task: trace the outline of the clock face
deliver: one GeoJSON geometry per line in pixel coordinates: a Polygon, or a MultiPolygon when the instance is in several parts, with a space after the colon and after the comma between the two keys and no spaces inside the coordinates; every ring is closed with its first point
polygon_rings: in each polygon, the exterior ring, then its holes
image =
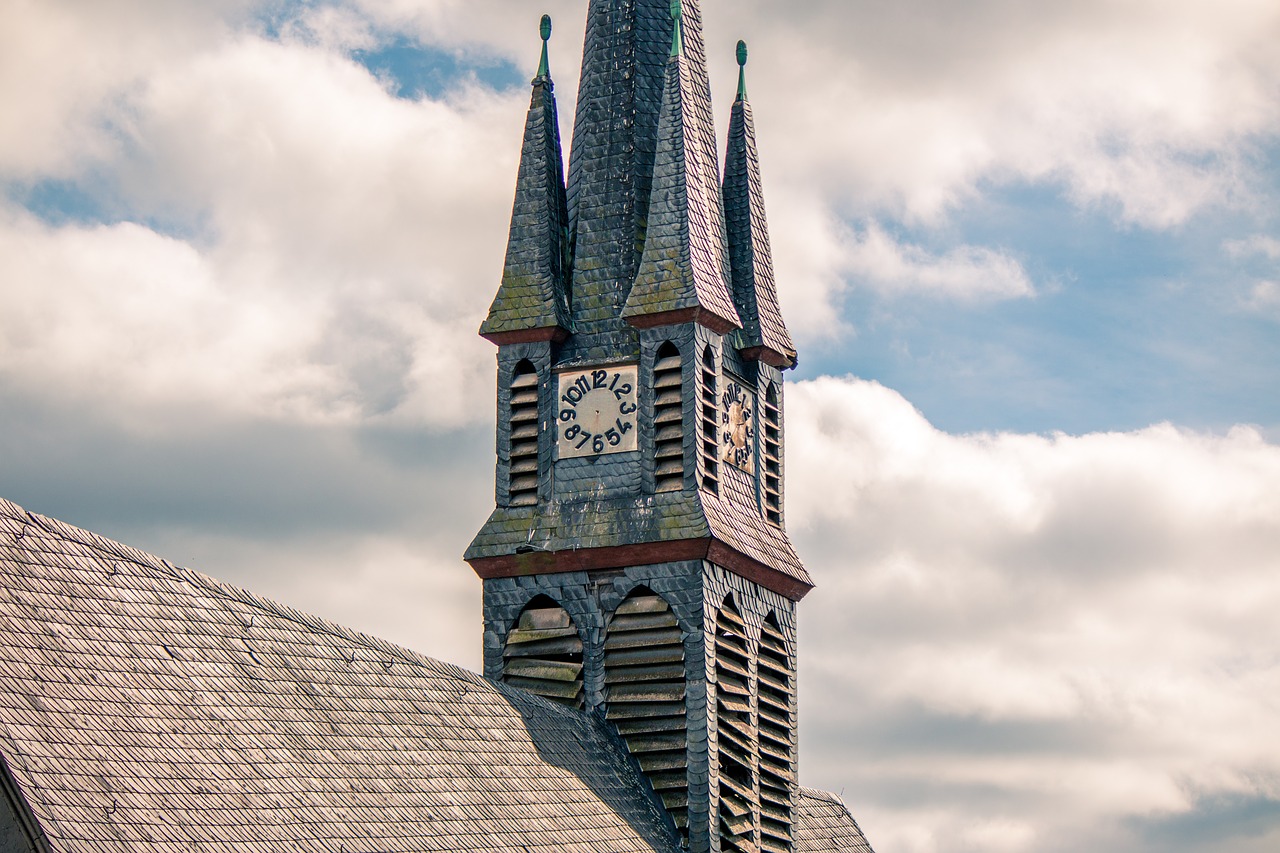
{"type": "Polygon", "coordinates": [[[638,450],[637,409],[637,365],[618,366],[560,373],[558,379],[557,444],[560,458],[594,457],[605,454],[638,450]]]}
{"type": "Polygon", "coordinates": [[[754,420],[754,395],[735,382],[729,381],[721,399],[721,456],[722,460],[751,473],[752,467],[755,433],[754,420]]]}

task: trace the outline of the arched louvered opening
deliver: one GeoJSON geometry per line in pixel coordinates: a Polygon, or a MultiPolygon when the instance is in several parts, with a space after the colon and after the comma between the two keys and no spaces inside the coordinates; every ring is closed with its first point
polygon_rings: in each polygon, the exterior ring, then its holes
{"type": "Polygon", "coordinates": [[[777,387],[772,381],[767,387],[763,409],[764,434],[762,466],[764,507],[765,517],[773,524],[780,525],[782,518],[781,485],[781,456],[780,411],[777,387]]]}
{"type": "Polygon", "coordinates": [[[700,450],[702,469],[702,487],[712,492],[718,492],[718,386],[715,356],[711,347],[707,346],[704,351],[702,362],[702,378],[700,418],[700,450]]]}
{"type": "Polygon", "coordinates": [[[784,638],[774,614],[770,612],[762,628],[758,660],[758,701],[761,834],[760,850],[781,853],[792,850],[793,824],[790,793],[795,783],[795,769],[792,763],[795,733],[791,708],[794,695],[794,677],[784,638]]]}
{"type": "Polygon", "coordinates": [[[578,708],[583,708],[583,643],[570,615],[556,602],[548,596],[538,596],[527,605],[508,634],[504,651],[503,681],[555,701],[578,708]]]}
{"type": "Polygon", "coordinates": [[[649,589],[640,586],[617,607],[609,621],[605,641],[605,676],[608,719],[613,722],[684,837],[688,836],[687,731],[685,697],[684,636],[668,603],[649,589]]]}
{"type": "Polygon", "coordinates": [[[722,851],[755,851],[753,803],[755,799],[753,766],[757,740],[752,722],[750,656],[746,627],[731,597],[722,606],[717,618],[715,633],[716,715],[719,774],[719,827],[722,851]]]}
{"type": "Polygon", "coordinates": [[[655,491],[660,492],[681,490],[684,482],[684,452],[682,360],[678,349],[668,341],[659,348],[654,368],[655,491]]]}
{"type": "Polygon", "coordinates": [[[538,446],[539,442],[539,415],[538,411],[539,381],[534,365],[527,361],[521,361],[516,367],[510,387],[510,408],[509,412],[510,448],[509,503],[513,506],[532,505],[537,503],[539,472],[538,446]]]}

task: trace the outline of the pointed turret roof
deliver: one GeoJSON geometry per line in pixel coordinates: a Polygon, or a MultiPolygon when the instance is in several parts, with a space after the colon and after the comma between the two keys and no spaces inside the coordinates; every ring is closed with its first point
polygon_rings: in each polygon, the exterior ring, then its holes
{"type": "Polygon", "coordinates": [[[680,0],[673,0],[674,29],[671,54],[668,61],[657,136],[657,146],[645,245],[638,273],[621,315],[631,323],[641,327],[696,320],[722,334],[741,325],[729,291],[730,273],[707,75],[697,17],[684,15],[680,0]]]}
{"type": "Polygon", "coordinates": [[[568,182],[574,268],[571,289],[575,336],[582,339],[613,338],[617,343],[634,337],[619,315],[638,266],[648,212],[660,101],[672,28],[668,0],[590,0],[568,182]]]}
{"type": "Polygon", "coordinates": [[[745,81],[746,45],[739,41],[738,58],[740,68],[738,94],[732,108],[726,156],[723,192],[735,304],[743,324],[739,337],[739,347],[745,355],[784,369],[795,367],[797,360],[796,349],[783,320],[779,305],[771,258],[771,250],[762,192],[758,154],[751,106],[747,97],[745,81]]]}
{"type": "Polygon", "coordinates": [[[526,123],[502,282],[479,334],[498,344],[564,338],[572,328],[567,289],[569,270],[568,229],[569,223],[556,102],[547,58],[547,44],[551,31],[550,17],[543,15],[541,30],[543,46],[538,72],[532,82],[533,91],[526,123]]]}

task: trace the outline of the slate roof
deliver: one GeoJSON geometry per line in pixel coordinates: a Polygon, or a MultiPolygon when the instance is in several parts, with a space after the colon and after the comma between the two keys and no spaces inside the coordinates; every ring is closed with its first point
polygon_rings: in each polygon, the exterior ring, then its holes
{"type": "Polygon", "coordinates": [[[653,189],[645,244],[638,273],[621,315],[640,326],[645,316],[697,309],[717,317],[717,331],[724,332],[741,325],[729,291],[730,272],[709,88],[696,2],[689,4],[689,12],[683,16],[668,64],[658,130],[653,189]]]}
{"type": "MultiPolygon", "coordinates": [[[[734,298],[743,326],[739,336],[739,348],[748,352],[757,351],[764,360],[784,369],[794,367],[797,360],[796,348],[785,325],[779,305],[772,261],[752,111],[743,83],[732,108],[727,144],[723,190],[734,298]]],[[[745,46],[741,46],[741,60],[745,63],[745,46]]]]}
{"type": "Polygon", "coordinates": [[[617,737],[597,719],[302,613],[0,500],[0,753],[35,820],[56,853],[119,851],[422,851],[670,851],[675,845],[668,823],[617,737]]]}
{"type": "Polygon", "coordinates": [[[833,794],[801,787],[795,825],[796,853],[824,853],[828,851],[843,851],[847,853],[874,853],[856,822],[840,799],[833,794]]]}
{"type": "Polygon", "coordinates": [[[520,339],[521,333],[540,332],[546,337],[573,330],[566,289],[569,270],[568,214],[554,85],[548,70],[541,68],[532,83],[533,90],[524,134],[508,243],[501,284],[479,334],[495,342],[520,339]]]}

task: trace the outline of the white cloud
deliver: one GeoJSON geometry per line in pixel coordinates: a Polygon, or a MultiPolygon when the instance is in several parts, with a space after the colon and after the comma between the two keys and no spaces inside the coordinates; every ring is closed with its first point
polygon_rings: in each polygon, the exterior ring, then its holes
{"type": "Polygon", "coordinates": [[[1224,243],[1224,248],[1229,256],[1233,258],[1239,258],[1262,257],[1274,260],[1280,260],[1280,239],[1261,234],[1257,234],[1244,239],[1229,240],[1224,243]]]}
{"type": "Polygon", "coordinates": [[[124,131],[110,162],[119,180],[122,204],[146,218],[171,223],[181,239],[141,225],[49,226],[13,211],[0,224],[0,240],[10,248],[0,259],[1,280],[23,287],[26,298],[0,321],[6,369],[55,393],[84,394],[127,409],[130,403],[196,402],[237,415],[321,419],[400,417],[437,425],[470,422],[486,410],[490,350],[474,333],[498,279],[525,96],[509,97],[464,85],[448,100],[399,101],[363,68],[321,48],[244,36],[154,66],[115,103],[111,117],[124,131]]]}
{"type": "Polygon", "coordinates": [[[973,821],[1027,821],[1032,827],[998,829],[1003,850],[1079,850],[1081,826],[1097,849],[1136,849],[1134,823],[1195,812],[1204,797],[1280,795],[1280,739],[1273,730],[1280,677],[1280,449],[1246,426],[1215,437],[1161,425],[1130,433],[1042,436],[1007,434],[951,435],[938,431],[896,393],[873,382],[827,378],[795,385],[788,393],[788,517],[823,592],[805,603],[807,720],[829,739],[805,764],[820,784],[853,778],[865,826],[879,845],[908,851],[993,849],[973,821]],[[877,790],[927,789],[927,809],[877,790]]]}
{"type": "Polygon", "coordinates": [[[754,46],[751,80],[770,175],[823,188],[826,200],[865,213],[887,208],[915,218],[934,219],[981,191],[984,183],[1033,181],[1062,186],[1082,205],[1105,204],[1122,220],[1158,228],[1176,224],[1208,205],[1257,201],[1250,186],[1251,141],[1275,138],[1280,109],[1280,61],[1271,47],[1280,24],[1280,9],[1264,0],[1239,0],[1211,6],[1196,2],[1080,3],[1032,9],[997,0],[963,4],[922,2],[877,9],[875,15],[859,15],[846,3],[818,0],[799,10],[763,2],[709,3],[709,19],[726,49],[716,66],[720,93],[730,91],[729,37],[742,32],[754,46]]]}
{"type": "Polygon", "coordinates": [[[870,287],[886,295],[921,294],[961,300],[1018,298],[1033,296],[1035,290],[1020,263],[1006,253],[985,247],[964,245],[952,248],[940,255],[932,254],[922,247],[898,242],[875,222],[868,222],[859,234],[854,235],[847,249],[846,272],[853,285],[870,287]]]}

